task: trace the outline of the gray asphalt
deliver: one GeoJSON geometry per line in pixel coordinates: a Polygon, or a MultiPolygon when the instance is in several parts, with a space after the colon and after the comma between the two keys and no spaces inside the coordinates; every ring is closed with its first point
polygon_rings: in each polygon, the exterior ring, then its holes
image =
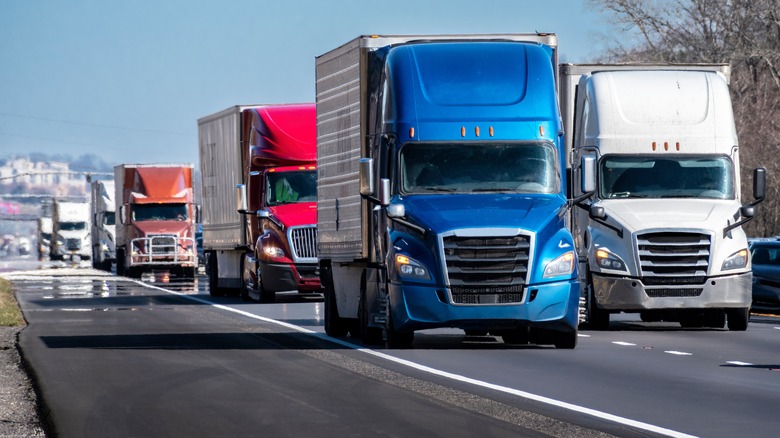
{"type": "MultiPolygon", "coordinates": [[[[63,437],[162,436],[463,436],[606,436],[602,432],[520,408],[485,391],[470,391],[461,386],[384,365],[381,360],[365,359],[360,353],[317,337],[221,310],[193,300],[111,277],[85,277],[81,271],[78,276],[60,275],[50,278],[15,278],[16,294],[29,325],[20,335],[20,347],[34,371],[50,434],[63,437]]],[[[614,432],[648,436],[610,424],[583,419],[584,424],[614,432]]],[[[201,286],[177,286],[200,300],[210,299],[201,286]]],[[[318,319],[293,318],[300,323],[319,325],[318,319]]],[[[311,309],[312,303],[298,303],[311,309]]]]}

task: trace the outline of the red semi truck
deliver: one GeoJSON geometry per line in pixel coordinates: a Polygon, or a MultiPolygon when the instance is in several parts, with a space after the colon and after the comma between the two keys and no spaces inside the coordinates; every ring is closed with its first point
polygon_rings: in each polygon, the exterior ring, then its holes
{"type": "Polygon", "coordinates": [[[200,207],[194,203],[192,164],[125,164],[114,167],[115,185],[115,199],[118,205],[116,228],[116,244],[117,274],[139,278],[144,272],[167,271],[171,274],[188,278],[195,277],[198,259],[195,241],[195,229],[200,217],[200,207]]]}
{"type": "Polygon", "coordinates": [[[273,303],[277,292],[296,292],[300,294],[321,294],[316,255],[316,128],[314,104],[235,106],[198,120],[200,162],[203,179],[203,246],[211,295],[223,295],[232,290],[239,290],[242,298],[273,303]]]}

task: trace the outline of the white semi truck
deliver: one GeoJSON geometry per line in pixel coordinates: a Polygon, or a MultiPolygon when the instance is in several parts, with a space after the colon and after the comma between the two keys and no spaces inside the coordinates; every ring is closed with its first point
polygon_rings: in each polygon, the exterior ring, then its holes
{"type": "Polygon", "coordinates": [[[752,274],[746,236],[741,226],[755,215],[754,206],[765,197],[765,169],[755,169],[753,177],[753,203],[743,204],[740,194],[739,148],[728,87],[729,65],[681,65],[564,65],[560,69],[560,101],[572,177],[572,197],[576,199],[571,224],[580,265],[582,319],[595,328],[607,328],[612,314],[622,312],[639,313],[643,321],[673,321],[684,327],[712,327],[738,330],[747,329],[751,299],[752,274]],[[596,161],[595,191],[583,193],[580,162],[596,161]]]}
{"type": "Polygon", "coordinates": [[[50,256],[51,260],[68,260],[76,262],[89,259],[91,255],[90,220],[90,205],[86,202],[72,202],[55,199],[52,204],[52,235],[50,256]]]}
{"type": "Polygon", "coordinates": [[[99,180],[91,182],[91,216],[92,220],[91,235],[92,263],[93,267],[107,271],[111,270],[112,263],[116,260],[115,245],[115,188],[113,180],[99,180]]]}

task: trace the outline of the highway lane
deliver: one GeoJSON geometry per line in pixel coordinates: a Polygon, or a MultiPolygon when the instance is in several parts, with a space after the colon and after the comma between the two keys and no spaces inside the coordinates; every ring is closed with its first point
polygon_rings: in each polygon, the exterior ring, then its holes
{"type": "MultiPolygon", "coordinates": [[[[248,407],[225,394],[239,394],[236,380],[265,388],[270,384],[276,396],[291,393],[317,404],[317,398],[302,387],[288,388],[275,372],[267,373],[268,367],[247,365],[254,361],[276,363],[293,371],[291,380],[325,390],[324,394],[342,393],[338,388],[360,388],[362,384],[335,382],[337,378],[369,380],[366,388],[380,387],[379,392],[355,389],[360,396],[342,402],[365,422],[354,423],[360,434],[387,431],[376,425],[397,421],[404,432],[412,432],[412,417],[393,411],[391,407],[420,403],[432,403],[474,414],[485,409],[498,431],[528,435],[544,431],[559,436],[572,436],[572,429],[587,436],[594,429],[620,436],[653,434],[715,436],[775,436],[773,409],[780,401],[780,355],[780,320],[769,317],[753,318],[748,332],[680,329],[675,325],[646,324],[624,317],[609,331],[583,331],[578,348],[571,351],[534,347],[510,347],[491,337],[470,338],[453,329],[418,333],[413,350],[349,350],[348,337],[339,345],[322,344],[322,303],[285,297],[273,305],[248,304],[234,298],[212,298],[205,293],[205,283],[157,283],[152,288],[110,278],[90,282],[80,290],[69,282],[18,280],[27,292],[17,293],[32,324],[21,338],[35,346],[36,315],[57,314],[76,334],[40,336],[39,348],[51,355],[107,355],[111,363],[128,363],[163,370],[155,385],[175,385],[183,398],[192,383],[183,377],[173,378],[170,368],[182,363],[167,356],[185,356],[199,363],[188,379],[211,381],[210,374],[223,386],[209,385],[211,396],[185,410],[223,413],[225,404],[233,406],[224,418],[254,417],[248,407]],[[366,423],[380,399],[383,413],[371,429],[366,423]],[[138,333],[122,328],[127,316],[146,327],[138,333]],[[33,292],[43,286],[58,290],[50,296],[33,292]],[[94,334],[95,327],[111,326],[110,333],[94,334]],[[324,363],[339,369],[334,378],[332,368],[316,373],[324,363]],[[139,363],[124,357],[128,355],[146,357],[139,363]],[[392,396],[385,395],[385,385],[393,386],[392,396]],[[277,320],[294,326],[271,324],[268,320],[277,320]],[[430,386],[435,389],[421,393],[413,391],[430,386]]],[[[113,386],[102,381],[82,383],[105,398],[113,386]]],[[[49,370],[65,382],[85,372],[77,366],[67,373],[49,370]]],[[[473,431],[459,423],[451,430],[428,429],[457,436],[473,431]]],[[[278,419],[265,417],[259,427],[272,427],[278,419]]],[[[263,405],[262,400],[247,394],[237,397],[252,400],[251,405],[263,405]]],[[[71,384],[56,383],[62,393],[76,388],[71,384]]],[[[83,418],[84,412],[66,410],[71,417],[83,418]]],[[[454,414],[449,412],[433,418],[440,420],[454,414]]],[[[329,414],[344,421],[343,412],[329,414]]],[[[334,404],[325,396],[325,407],[334,404]]],[[[290,424],[302,422],[298,415],[290,424]]],[[[237,423],[255,423],[244,418],[237,423]]]]}

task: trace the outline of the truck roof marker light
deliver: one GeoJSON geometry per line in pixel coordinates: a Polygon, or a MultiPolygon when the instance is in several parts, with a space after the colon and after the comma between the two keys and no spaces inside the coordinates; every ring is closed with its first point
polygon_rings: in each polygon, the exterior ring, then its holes
{"type": "Polygon", "coordinates": [[[664,142],[664,150],[667,151],[668,151],[669,146],[668,143],[669,142],[664,142]]]}
{"type": "Polygon", "coordinates": [[[464,137],[465,137],[466,133],[466,129],[465,126],[462,126],[461,129],[461,136],[464,137]]]}
{"type": "Polygon", "coordinates": [[[299,166],[298,169],[301,170],[306,170],[306,167],[304,166],[299,166]]]}
{"type": "Polygon", "coordinates": [[[478,125],[476,128],[475,126],[475,133],[476,137],[479,137],[480,135],[480,129],[478,125]]]}
{"type": "Polygon", "coordinates": [[[541,137],[542,135],[542,138],[545,134],[544,127],[545,126],[541,125],[539,127],[539,133],[541,137]]]}
{"type": "Polygon", "coordinates": [[[489,136],[492,137],[494,136],[494,130],[493,126],[490,126],[489,129],[489,136]]]}
{"type": "Polygon", "coordinates": [[[311,165],[307,167],[307,169],[312,170],[316,169],[316,166],[312,165],[311,165]]]}
{"type": "Polygon", "coordinates": [[[268,172],[271,173],[276,171],[276,169],[272,168],[273,169],[269,169],[268,172]]]}
{"type": "Polygon", "coordinates": [[[679,151],[680,151],[680,142],[676,142],[676,150],[679,151]]]}
{"type": "Polygon", "coordinates": [[[410,138],[414,138],[415,134],[415,129],[414,127],[410,127],[409,130],[409,136],[410,138]]]}
{"type": "Polygon", "coordinates": [[[656,151],[657,147],[657,146],[656,142],[652,142],[652,150],[655,151],[656,151]]]}

